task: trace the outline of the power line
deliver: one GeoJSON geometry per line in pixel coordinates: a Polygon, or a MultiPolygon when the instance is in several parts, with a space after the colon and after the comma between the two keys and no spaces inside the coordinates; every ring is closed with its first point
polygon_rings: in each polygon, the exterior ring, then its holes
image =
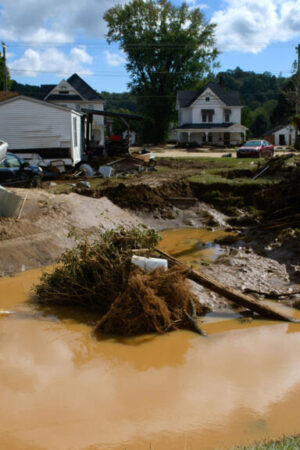
{"type": "MultiPolygon", "coordinates": [[[[28,68],[21,68],[17,69],[13,68],[8,68],[12,72],[22,72],[22,73],[26,72],[39,73],[49,74],[68,75],[71,71],[47,70],[39,70],[28,68]]],[[[99,76],[127,77],[130,75],[126,72],[116,72],[115,70],[111,72],[107,71],[99,72],[93,72],[92,74],[88,74],[88,76],[94,76],[98,77],[99,76]]],[[[271,73],[271,75],[278,75],[286,73],[292,74],[291,70],[286,71],[272,72],[267,70],[259,72],[255,72],[255,74],[262,75],[265,73],[271,73]]],[[[183,75],[189,72],[179,72],[159,71],[154,72],[157,74],[173,75],[172,74],[176,75],[181,74],[183,75]]],[[[85,71],[79,71],[77,72],[87,76],[85,71]]],[[[248,70],[243,72],[249,72],[248,70]]]]}

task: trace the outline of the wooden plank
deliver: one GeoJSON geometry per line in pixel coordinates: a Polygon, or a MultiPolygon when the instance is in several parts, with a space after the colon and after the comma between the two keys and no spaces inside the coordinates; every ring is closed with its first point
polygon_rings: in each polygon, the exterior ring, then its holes
{"type": "Polygon", "coordinates": [[[263,317],[268,319],[299,323],[299,321],[284,314],[280,313],[265,305],[260,304],[256,300],[249,296],[229,288],[207,276],[187,266],[175,258],[156,248],[155,251],[168,260],[172,264],[176,264],[186,269],[188,278],[205,287],[223,296],[233,302],[239,305],[247,308],[257,313],[263,317]]]}

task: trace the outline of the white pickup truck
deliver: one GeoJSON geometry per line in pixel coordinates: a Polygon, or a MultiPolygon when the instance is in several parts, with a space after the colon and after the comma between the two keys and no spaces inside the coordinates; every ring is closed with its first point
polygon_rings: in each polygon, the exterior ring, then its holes
{"type": "Polygon", "coordinates": [[[8,144],[0,139],[0,162],[2,162],[5,158],[7,153],[8,145],[8,144]]]}

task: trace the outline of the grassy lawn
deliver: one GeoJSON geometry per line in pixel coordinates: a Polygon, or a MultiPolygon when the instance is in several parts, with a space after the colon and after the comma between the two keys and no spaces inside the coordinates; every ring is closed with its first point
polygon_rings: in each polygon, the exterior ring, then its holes
{"type": "Polygon", "coordinates": [[[257,443],[251,446],[240,447],[235,447],[234,450],[278,450],[291,450],[300,449],[300,436],[295,436],[297,437],[285,437],[279,440],[274,441],[257,443]]]}

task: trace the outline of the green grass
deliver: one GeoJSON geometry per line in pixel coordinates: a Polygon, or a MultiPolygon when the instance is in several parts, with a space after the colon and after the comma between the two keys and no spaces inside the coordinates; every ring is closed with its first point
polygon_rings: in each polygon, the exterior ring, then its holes
{"type": "Polygon", "coordinates": [[[234,448],[233,450],[287,450],[291,450],[300,449],[300,434],[299,436],[291,437],[285,437],[279,440],[272,441],[268,442],[262,442],[249,446],[239,446],[234,448]]]}

